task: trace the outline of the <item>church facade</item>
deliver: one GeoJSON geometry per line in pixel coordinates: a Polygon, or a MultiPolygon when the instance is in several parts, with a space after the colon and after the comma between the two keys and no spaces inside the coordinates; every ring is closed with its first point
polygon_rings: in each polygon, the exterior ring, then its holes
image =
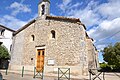
{"type": "Polygon", "coordinates": [[[88,68],[96,68],[98,65],[97,51],[96,50],[94,46],[93,47],[92,39],[87,35],[85,26],[81,22],[79,19],[73,18],[69,18],[58,16],[51,16],[49,15],[50,1],[48,0],[41,0],[40,4],[39,2],[38,13],[38,17],[27,24],[15,32],[13,36],[12,52],[11,56],[10,69],[15,70],[21,70],[21,69],[24,65],[25,69],[26,70],[33,71],[34,69],[34,67],[39,67],[38,71],[43,69],[44,75],[53,75],[57,74],[58,68],[70,68],[71,72],[71,75],[74,76],[87,75],[88,73],[88,68]]]}

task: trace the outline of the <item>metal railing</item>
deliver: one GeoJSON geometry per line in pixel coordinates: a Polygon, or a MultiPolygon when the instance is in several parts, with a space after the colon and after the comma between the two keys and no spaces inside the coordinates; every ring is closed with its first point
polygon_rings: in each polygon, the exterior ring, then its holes
{"type": "Polygon", "coordinates": [[[99,71],[101,70],[99,69],[89,69],[89,79],[92,80],[96,80],[98,78],[100,80],[104,79],[102,80],[105,80],[105,76],[104,78],[105,72],[103,71],[99,71]],[[96,70],[100,72],[95,73],[94,70],[96,70]],[[102,79],[101,78],[100,75],[103,73],[102,79]]]}
{"type": "Polygon", "coordinates": [[[61,80],[59,79],[63,78],[64,75],[64,78],[68,79],[69,80],[70,80],[70,68],[58,68],[58,80],[61,80]],[[64,71],[63,72],[63,70],[64,70],[64,71]]]}
{"type": "Polygon", "coordinates": [[[36,67],[34,67],[34,74],[33,78],[36,78],[37,74],[38,76],[38,73],[41,78],[42,80],[43,78],[43,69],[42,72],[38,71],[36,71],[36,67]],[[37,72],[37,73],[36,74],[36,72],[37,72]]]}

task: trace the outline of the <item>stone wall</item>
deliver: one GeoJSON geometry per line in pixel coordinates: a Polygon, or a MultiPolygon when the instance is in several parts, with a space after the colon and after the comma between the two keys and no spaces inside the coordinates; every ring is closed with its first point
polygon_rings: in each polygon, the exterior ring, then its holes
{"type": "MultiPolygon", "coordinates": [[[[13,65],[21,65],[22,63],[24,51],[24,31],[21,31],[20,33],[13,37],[13,41],[12,44],[13,42],[12,47],[11,56],[11,60],[10,64],[13,65]]],[[[13,69],[14,69],[14,68],[13,67],[13,69]]]]}
{"type": "MultiPolygon", "coordinates": [[[[82,42],[86,42],[85,41],[80,39],[81,36],[84,40],[85,35],[84,37],[84,29],[80,29],[80,27],[84,28],[83,27],[77,24],[65,22],[59,21],[48,20],[42,21],[44,20],[38,20],[38,22],[37,20],[35,24],[36,34],[36,46],[43,45],[47,46],[46,47],[46,58],[47,58],[45,63],[48,63],[47,62],[48,59],[55,59],[55,65],[58,66],[63,66],[67,65],[72,66],[76,65],[80,65],[83,63],[80,63],[80,56],[82,59],[82,53],[84,53],[84,48],[85,44],[83,45],[82,46],[82,42]],[[56,33],[56,37],[55,39],[51,38],[51,32],[53,29],[56,33]],[[39,24],[40,23],[42,24],[39,24]]],[[[46,65],[48,64],[44,64],[46,65]]]]}
{"type": "Polygon", "coordinates": [[[88,56],[88,68],[92,68],[96,69],[98,64],[98,58],[97,54],[98,54],[93,44],[91,39],[87,39],[87,44],[86,48],[87,46],[88,56]]]}
{"type": "Polygon", "coordinates": [[[35,25],[34,27],[35,24],[34,23],[32,24],[28,27],[25,29],[24,30],[25,34],[24,32],[24,52],[23,56],[22,65],[26,66],[29,65],[34,66],[35,64],[36,52],[35,45],[35,41],[32,40],[32,35],[34,35],[36,40],[35,32],[35,25]]]}
{"type": "MultiPolygon", "coordinates": [[[[65,21],[46,20],[45,20],[38,18],[35,23],[32,24],[25,29],[20,32],[14,36],[14,40],[13,45],[14,45],[13,50],[12,59],[11,63],[15,63],[11,65],[17,65],[26,66],[28,71],[29,70],[34,70],[32,69],[35,65],[36,57],[36,52],[37,48],[44,47],[45,47],[45,58],[44,62],[45,70],[45,74],[54,73],[56,72],[56,70],[58,67],[63,68],[71,68],[71,74],[78,76],[80,75],[87,74],[88,70],[88,59],[91,58],[90,55],[87,54],[87,49],[89,48],[86,48],[87,44],[89,44],[89,42],[87,43],[86,39],[85,30],[83,26],[76,23],[73,23],[65,21]],[[48,65],[48,60],[54,60],[54,65],[48,65]],[[56,31],[55,32],[55,38],[52,38],[51,33],[52,30],[56,31]],[[33,34],[35,38],[34,41],[31,40],[33,34]],[[29,66],[29,69],[28,68],[29,66]]],[[[90,47],[92,47],[91,46],[87,46],[90,47]]],[[[91,41],[90,44],[91,45],[91,41]]]]}

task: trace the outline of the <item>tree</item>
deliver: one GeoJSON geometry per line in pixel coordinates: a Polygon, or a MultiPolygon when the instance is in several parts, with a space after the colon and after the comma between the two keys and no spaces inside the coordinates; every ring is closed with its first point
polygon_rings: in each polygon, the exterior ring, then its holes
{"type": "Polygon", "coordinates": [[[114,45],[115,46],[109,45],[109,46],[104,48],[103,53],[103,59],[109,64],[107,65],[111,65],[120,69],[120,42],[119,42],[114,45]]]}
{"type": "Polygon", "coordinates": [[[102,71],[106,71],[107,72],[112,71],[111,68],[111,66],[104,62],[102,63],[100,63],[100,67],[102,71]]]}
{"type": "Polygon", "coordinates": [[[3,60],[1,59],[5,60],[8,59],[6,60],[10,59],[10,56],[8,51],[6,47],[2,45],[0,45],[0,60],[3,60]]]}

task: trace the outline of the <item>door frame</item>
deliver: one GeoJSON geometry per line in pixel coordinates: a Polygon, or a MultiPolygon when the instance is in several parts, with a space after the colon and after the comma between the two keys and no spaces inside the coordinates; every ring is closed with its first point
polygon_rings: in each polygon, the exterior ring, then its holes
{"type": "MultiPolygon", "coordinates": [[[[35,55],[36,53],[35,64],[35,68],[37,64],[37,56],[38,50],[42,49],[40,50],[44,49],[44,67],[45,65],[45,57],[46,53],[45,55],[46,51],[46,47],[45,46],[43,47],[36,47],[36,51],[35,55]]],[[[43,69],[43,71],[44,71],[44,70],[43,69]]]]}

